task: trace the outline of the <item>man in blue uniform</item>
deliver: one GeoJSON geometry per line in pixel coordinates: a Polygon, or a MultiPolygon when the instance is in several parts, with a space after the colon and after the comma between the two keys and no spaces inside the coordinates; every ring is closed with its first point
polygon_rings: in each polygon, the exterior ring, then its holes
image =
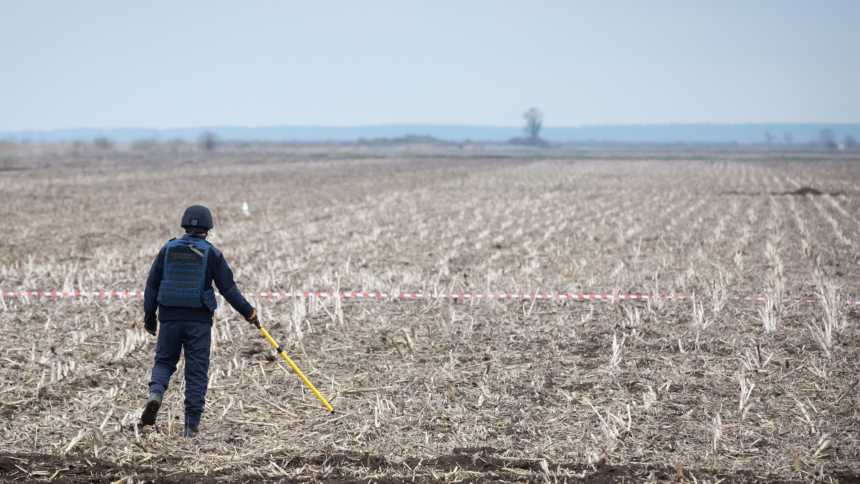
{"type": "Polygon", "coordinates": [[[158,335],[149,391],[149,397],[140,420],[140,426],[154,425],[164,395],[181,353],[185,353],[185,437],[192,437],[197,433],[204,407],[208,381],[212,319],[217,303],[212,286],[213,282],[227,302],[249,322],[254,324],[258,321],[256,311],[243,296],[234,281],[233,274],[222,253],[206,240],[208,231],[214,227],[211,212],[205,206],[195,205],[185,210],[180,225],[187,231],[180,239],[171,239],[160,251],[150,269],[145,290],[144,305],[146,331],[153,335],[158,335]],[[157,332],[159,320],[162,326],[157,332]]]}

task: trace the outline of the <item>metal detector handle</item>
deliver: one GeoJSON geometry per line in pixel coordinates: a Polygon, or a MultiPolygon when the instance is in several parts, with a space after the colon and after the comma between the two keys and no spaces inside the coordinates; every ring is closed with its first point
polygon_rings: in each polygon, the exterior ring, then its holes
{"type": "Polygon", "coordinates": [[[295,363],[287,354],[285,350],[279,345],[262,325],[258,321],[256,325],[265,339],[267,340],[304,384],[322,404],[329,413],[334,413],[334,408],[329,402],[318,390],[295,363]]]}

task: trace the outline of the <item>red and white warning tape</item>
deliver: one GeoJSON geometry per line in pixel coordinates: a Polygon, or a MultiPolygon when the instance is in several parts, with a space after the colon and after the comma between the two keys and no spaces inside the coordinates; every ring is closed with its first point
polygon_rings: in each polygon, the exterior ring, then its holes
{"type": "MultiPolygon", "coordinates": [[[[413,292],[351,291],[274,291],[245,294],[273,302],[294,299],[324,299],[337,298],[344,300],[375,301],[379,302],[388,301],[446,300],[462,302],[469,301],[540,301],[608,303],[628,301],[685,301],[694,299],[694,295],[679,293],[663,293],[659,294],[639,293],[575,292],[494,292],[480,293],[458,292],[413,292]]],[[[98,300],[102,301],[143,299],[145,292],[137,290],[26,290],[12,291],[0,290],[0,299],[17,299],[45,301],[54,301],[72,299],[98,300]]],[[[764,303],[767,299],[762,296],[729,296],[726,300],[753,303],[764,303]]],[[[817,299],[810,297],[790,298],[786,300],[803,303],[815,303],[817,299]]],[[[860,305],[860,299],[850,298],[846,300],[846,305],[860,305]]]]}

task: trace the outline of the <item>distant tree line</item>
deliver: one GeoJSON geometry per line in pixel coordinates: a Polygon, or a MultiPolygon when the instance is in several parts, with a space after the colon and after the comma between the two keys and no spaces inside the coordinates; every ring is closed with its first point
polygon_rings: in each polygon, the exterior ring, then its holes
{"type": "Polygon", "coordinates": [[[399,137],[362,138],[357,139],[357,144],[363,145],[378,146],[401,145],[415,144],[436,145],[447,145],[460,144],[453,142],[447,141],[428,135],[407,134],[399,137]]]}
{"type": "MultiPolygon", "coordinates": [[[[843,133],[841,139],[832,127],[819,130],[817,137],[798,142],[790,131],[783,132],[781,137],[768,130],[763,133],[763,143],[735,142],[628,142],[596,139],[576,142],[560,142],[559,145],[577,145],[586,144],[590,146],[668,147],[685,145],[716,148],[722,146],[733,149],[741,149],[746,146],[756,149],[765,146],[769,149],[775,149],[797,151],[843,151],[860,152],[860,144],[853,133],[843,133]]],[[[164,141],[154,138],[139,139],[130,143],[131,149],[137,151],[166,150],[177,153],[198,151],[215,152],[227,143],[234,148],[245,148],[253,146],[287,144],[291,142],[265,141],[222,141],[214,131],[202,131],[197,138],[196,142],[178,138],[164,141]]],[[[541,136],[544,125],[544,113],[536,107],[532,107],[522,113],[522,127],[523,135],[508,140],[508,144],[536,147],[547,147],[551,144],[541,136]]],[[[474,143],[470,140],[453,141],[419,133],[400,136],[373,138],[360,138],[355,141],[342,141],[343,144],[356,143],[362,145],[400,145],[415,144],[438,145],[456,145],[462,147],[474,143]]],[[[70,142],[75,151],[95,149],[104,152],[116,149],[115,142],[106,136],[99,136],[87,141],[74,141],[70,142]]],[[[25,140],[18,141],[10,137],[7,143],[27,145],[32,141],[25,140]]]]}
{"type": "MultiPolygon", "coordinates": [[[[838,137],[832,129],[822,129],[818,134],[817,140],[798,146],[802,148],[807,147],[821,149],[827,151],[856,151],[860,150],[860,145],[855,137],[850,134],[845,134],[840,144],[838,137]]],[[[764,143],[770,148],[775,146],[775,137],[767,130],[764,134],[764,143]]],[[[783,136],[783,144],[787,146],[793,145],[793,138],[791,133],[786,132],[783,136]]]]}

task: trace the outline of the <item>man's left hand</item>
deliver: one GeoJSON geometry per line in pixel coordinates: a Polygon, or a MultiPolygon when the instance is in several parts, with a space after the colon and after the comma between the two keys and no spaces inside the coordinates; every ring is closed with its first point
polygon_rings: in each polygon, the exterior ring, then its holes
{"type": "Polygon", "coordinates": [[[146,314],[144,320],[144,326],[146,331],[151,335],[155,336],[157,331],[157,319],[155,314],[146,314]]]}

